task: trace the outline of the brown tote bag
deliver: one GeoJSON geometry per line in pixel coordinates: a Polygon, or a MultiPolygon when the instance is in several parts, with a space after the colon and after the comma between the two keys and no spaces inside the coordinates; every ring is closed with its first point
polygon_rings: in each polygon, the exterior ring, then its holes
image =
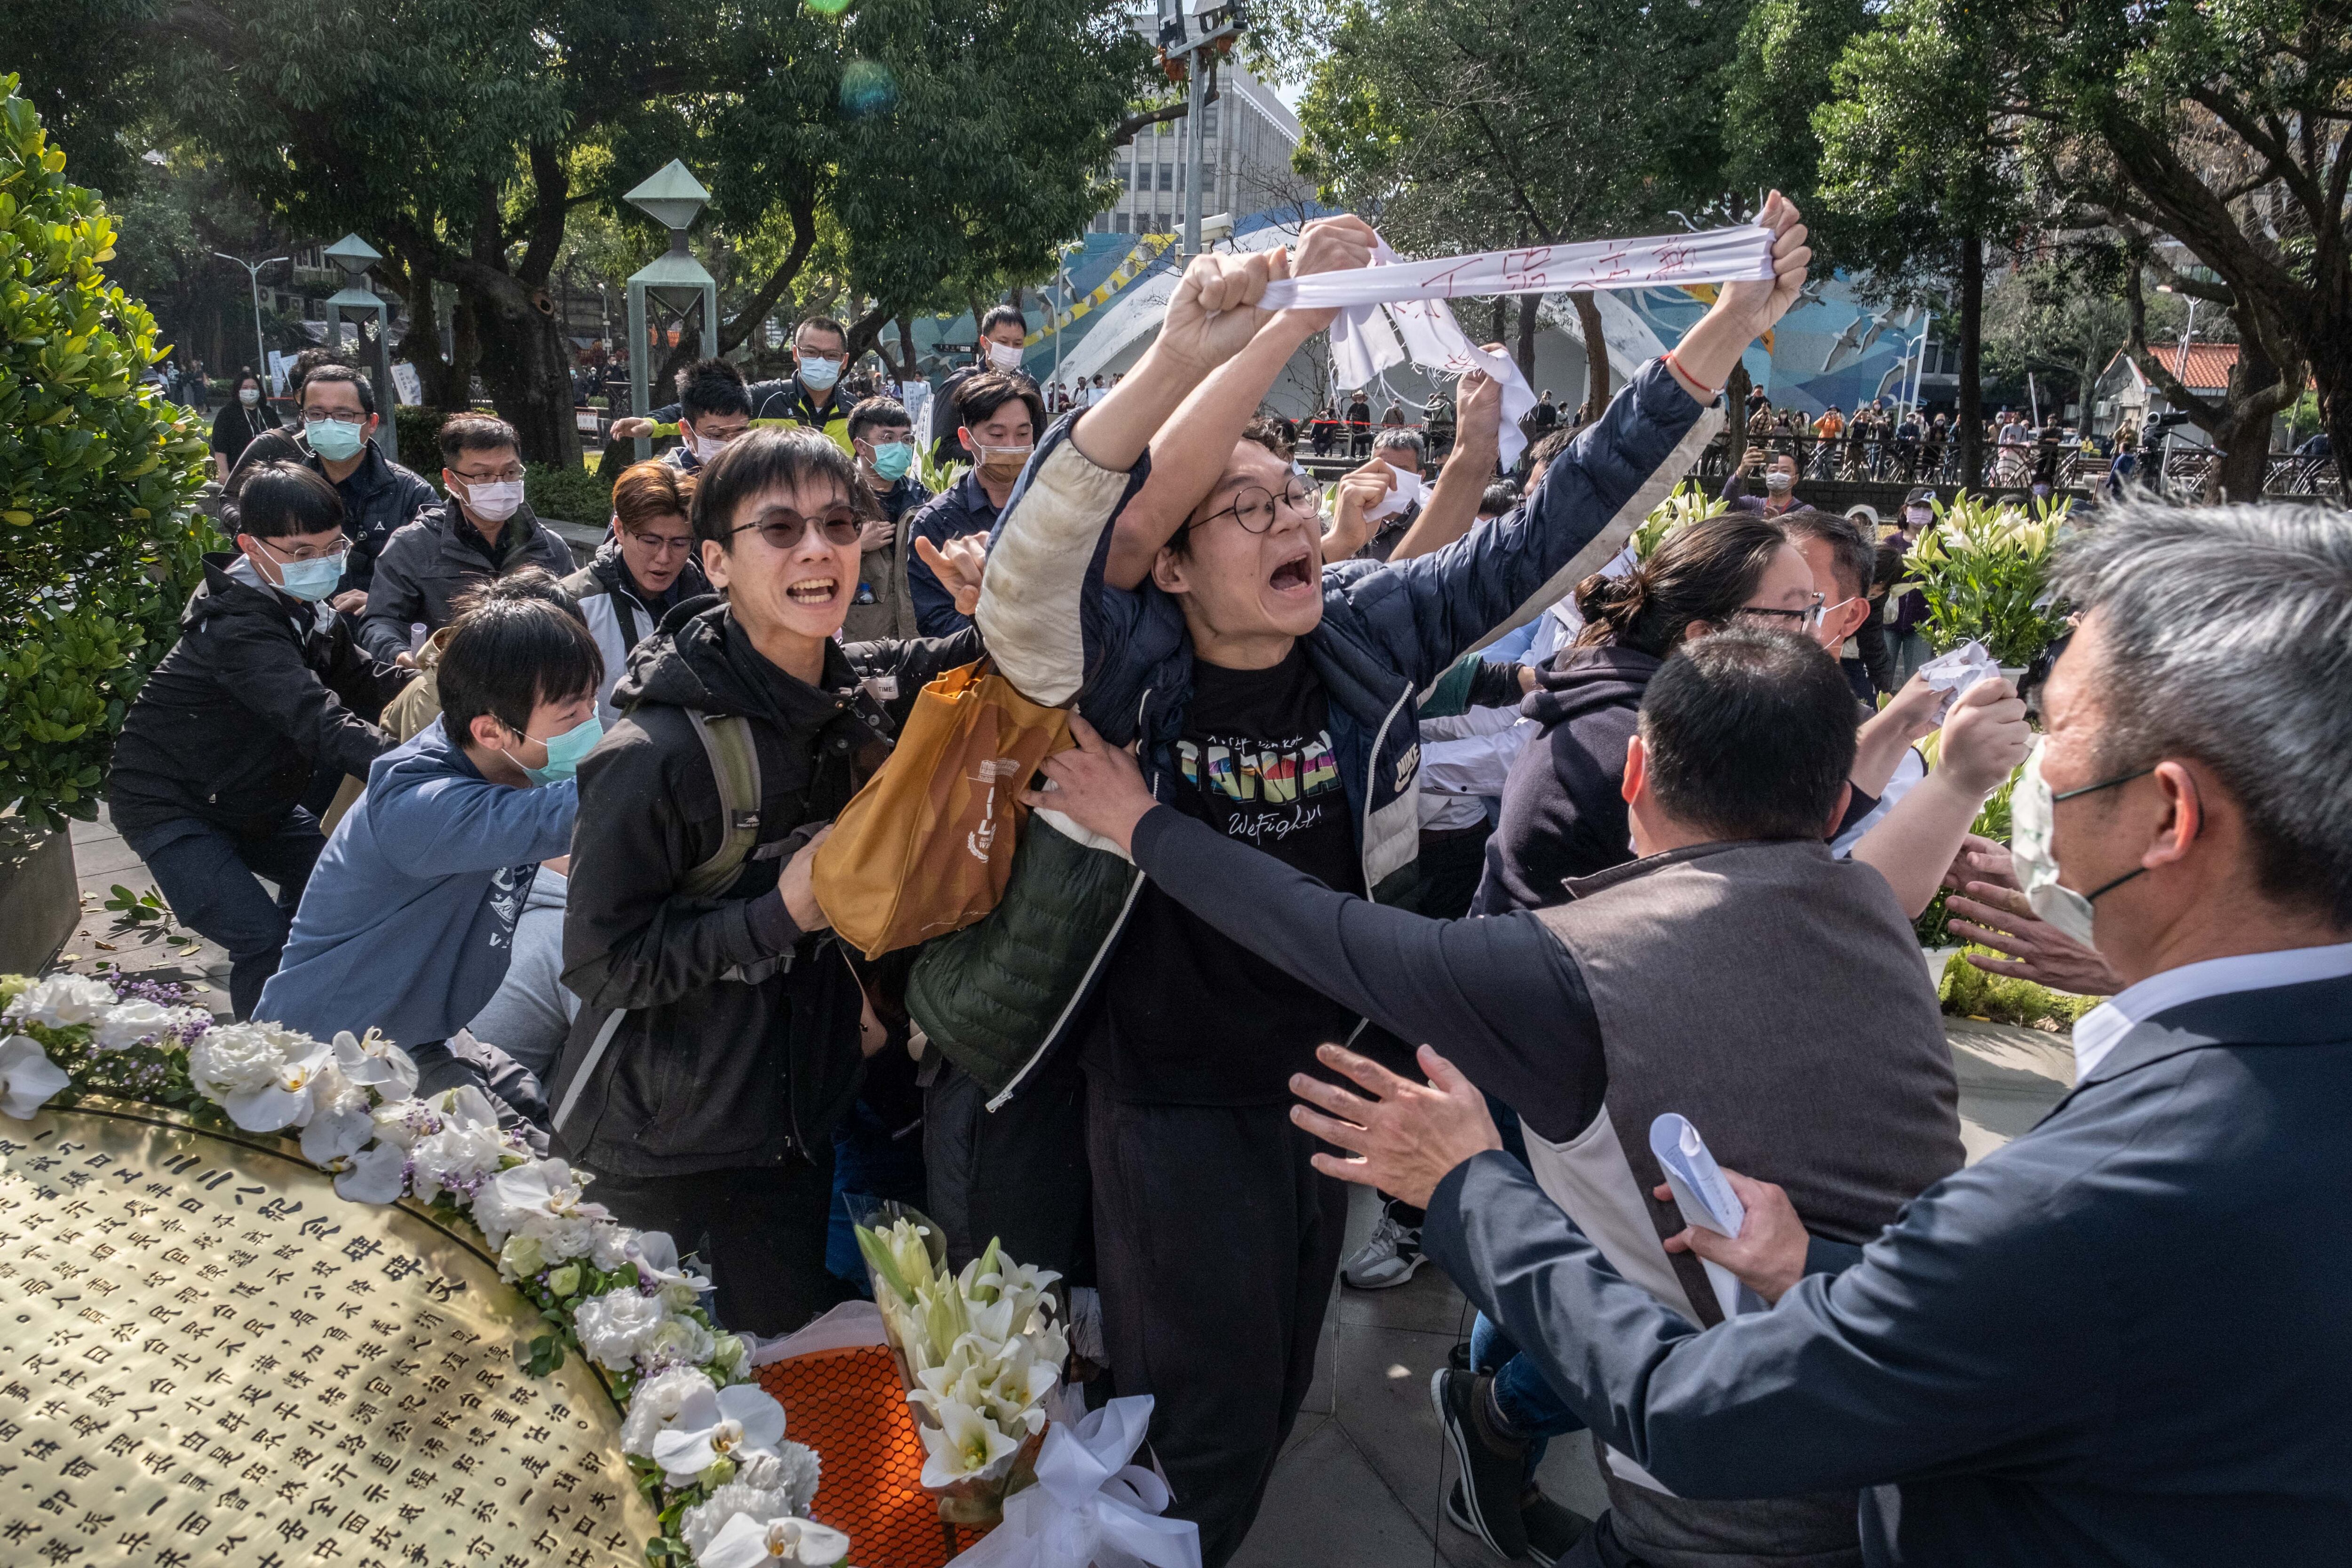
{"type": "Polygon", "coordinates": [[[813,891],[835,932],[868,960],[971,925],[994,909],[1010,877],[1016,826],[1026,813],[1017,801],[1045,758],[1072,745],[1066,711],[1032,703],[982,660],[935,679],[920,690],[889,759],[845,807],[813,865],[813,891]]]}

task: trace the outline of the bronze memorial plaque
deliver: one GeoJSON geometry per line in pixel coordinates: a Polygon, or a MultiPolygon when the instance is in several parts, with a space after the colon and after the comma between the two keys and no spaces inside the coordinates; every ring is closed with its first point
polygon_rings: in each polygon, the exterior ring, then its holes
{"type": "Polygon", "coordinates": [[[273,1139],[199,1131],[163,1109],[93,1100],[0,1127],[0,1565],[45,1568],[121,1563],[168,1568],[607,1568],[637,1563],[657,1524],[619,1456],[620,1411],[601,1381],[576,1354],[545,1379],[518,1371],[511,1347],[543,1331],[539,1316],[478,1249],[413,1206],[357,1204],[273,1139]]]}

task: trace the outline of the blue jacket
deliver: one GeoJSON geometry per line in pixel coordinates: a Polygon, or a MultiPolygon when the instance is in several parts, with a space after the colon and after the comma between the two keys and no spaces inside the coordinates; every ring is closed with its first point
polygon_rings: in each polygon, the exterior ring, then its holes
{"type": "MultiPolygon", "coordinates": [[[[1543,485],[1517,510],[1476,529],[1443,551],[1402,563],[1342,562],[1323,568],[1323,618],[1302,640],[1328,694],[1332,741],[1349,798],[1368,889],[1391,895],[1409,880],[1419,846],[1417,696],[1466,652],[1532,619],[1608,559],[1694,462],[1719,424],[1654,361],[1638,372],[1603,414],[1549,468],[1543,485]]],[[[1124,475],[1097,468],[1068,440],[1075,416],[1060,422],[1039,447],[996,525],[976,620],[996,667],[1034,701],[1076,705],[1113,745],[1142,738],[1146,776],[1160,799],[1171,798],[1177,775],[1173,753],[1192,691],[1192,651],[1180,604],[1147,579],[1133,591],[1110,586],[1104,577],[1116,517],[1144,480],[1149,459],[1124,475]]]]}
{"type": "Polygon", "coordinates": [[[1876,1240],[1806,1278],[1773,1307],[1701,1331],[1618,1276],[1514,1161],[1482,1153],[1446,1175],[1431,1198],[1423,1245],[1528,1354],[1597,1435],[1685,1497],[1751,1498],[1856,1488],[1866,1562],[1880,1565],[2310,1564],[2344,1561],[2352,1527],[2352,979],[2336,978],[2191,1001],[2137,1025],[2045,1120],[2025,1136],[1924,1192],[1876,1240]]]}
{"type": "Polygon", "coordinates": [[[522,790],[488,782],[448,739],[439,720],[373,763],[365,794],[339,824],[310,875],[278,971],[265,987],[256,1015],[326,1039],[341,1029],[380,1028],[398,1045],[411,1047],[447,1038],[472,1019],[497,992],[510,961],[512,933],[541,861],[568,852],[578,798],[574,781],[522,790]]]}

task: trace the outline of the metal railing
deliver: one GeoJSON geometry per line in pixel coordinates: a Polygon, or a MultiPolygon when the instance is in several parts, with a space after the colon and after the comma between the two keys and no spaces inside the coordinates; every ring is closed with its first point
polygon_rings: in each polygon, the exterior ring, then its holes
{"type": "MultiPolygon", "coordinates": [[[[1956,441],[1874,436],[1822,437],[1777,433],[1748,437],[1748,447],[1795,458],[1801,480],[1956,487],[1999,492],[2028,489],[2038,481],[2051,483],[2057,490],[2090,491],[2105,480],[2113,465],[2110,458],[2073,446],[2012,442],[1986,444],[1975,474],[1966,473],[1956,441]]],[[[2346,492],[2341,468],[2336,458],[2274,454],[2267,461],[2263,494],[2284,497],[2304,496],[2343,503],[2346,492]]],[[[2161,460],[2142,452],[2131,482],[2184,498],[2198,495],[2218,455],[2210,447],[2174,442],[2163,451],[2161,460]]],[[[1717,484],[1731,472],[1730,438],[1723,435],[1705,450],[1694,476],[1717,484]]],[[[1751,488],[1762,489],[1761,474],[1751,479],[1751,488]]]]}

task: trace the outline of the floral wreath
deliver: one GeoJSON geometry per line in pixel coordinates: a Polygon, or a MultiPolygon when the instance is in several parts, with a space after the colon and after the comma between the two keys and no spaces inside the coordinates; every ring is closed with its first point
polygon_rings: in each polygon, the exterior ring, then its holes
{"type": "Polygon", "coordinates": [[[519,1132],[501,1129],[489,1099],[472,1086],[417,1099],[418,1070],[405,1052],[373,1030],[324,1042],[271,1023],[218,1024],[177,984],[59,974],[36,981],[0,975],[0,1113],[27,1121],[61,1092],[97,1093],[182,1110],[195,1122],[259,1133],[299,1131],[300,1151],[351,1201],[383,1205],[412,1195],[444,1218],[468,1218],[496,1254],[500,1273],[549,1320],[550,1331],[516,1348],[516,1359],[534,1377],[551,1373],[573,1346],[602,1374],[623,1407],[622,1452],[663,1527],[645,1550],[651,1568],[748,1568],[766,1563],[828,1568],[845,1560],[849,1538],[805,1517],[821,1475],[814,1450],[784,1440],[785,1411],[750,1379],[747,1343],[714,1325],[700,1300],[712,1284],[682,1262],[668,1234],[627,1228],[582,1195],[593,1176],[531,1150],[519,1132]]]}

